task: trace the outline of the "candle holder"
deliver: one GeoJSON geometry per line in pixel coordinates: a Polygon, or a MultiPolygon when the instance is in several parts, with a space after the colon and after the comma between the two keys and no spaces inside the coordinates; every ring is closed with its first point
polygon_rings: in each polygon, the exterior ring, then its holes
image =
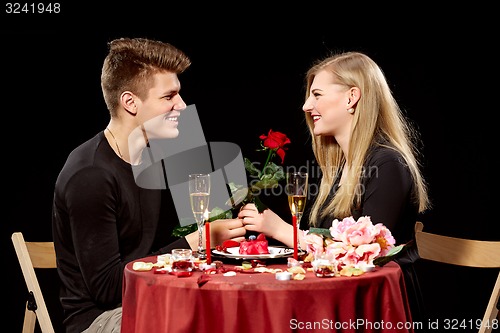
{"type": "Polygon", "coordinates": [[[337,261],[330,255],[322,254],[320,255],[315,255],[313,260],[311,264],[314,272],[317,277],[325,278],[326,277],[334,277],[338,273],[337,268],[337,261]]]}
{"type": "Polygon", "coordinates": [[[175,272],[190,272],[193,270],[192,255],[192,250],[188,249],[173,249],[172,252],[172,260],[173,258],[172,266],[172,270],[175,272]]]}

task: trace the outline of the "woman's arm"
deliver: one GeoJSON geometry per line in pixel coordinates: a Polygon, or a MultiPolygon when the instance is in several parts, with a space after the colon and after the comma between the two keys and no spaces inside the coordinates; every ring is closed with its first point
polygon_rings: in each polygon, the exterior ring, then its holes
{"type": "Polygon", "coordinates": [[[382,223],[391,230],[394,236],[401,238],[400,241],[406,241],[414,227],[414,222],[411,217],[416,213],[416,209],[412,201],[412,177],[407,167],[400,160],[397,155],[384,154],[377,160],[372,163],[372,172],[370,176],[365,179],[362,207],[355,215],[362,216],[370,216],[373,223],[382,223]]]}

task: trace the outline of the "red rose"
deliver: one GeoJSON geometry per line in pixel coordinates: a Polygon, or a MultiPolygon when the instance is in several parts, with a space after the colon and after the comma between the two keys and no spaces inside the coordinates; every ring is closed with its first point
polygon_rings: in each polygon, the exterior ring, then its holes
{"type": "Polygon", "coordinates": [[[269,131],[267,136],[263,134],[259,137],[263,142],[263,146],[276,151],[277,155],[281,158],[282,164],[285,156],[285,149],[288,149],[284,146],[292,141],[284,134],[280,132],[275,131],[269,130],[269,131]]]}

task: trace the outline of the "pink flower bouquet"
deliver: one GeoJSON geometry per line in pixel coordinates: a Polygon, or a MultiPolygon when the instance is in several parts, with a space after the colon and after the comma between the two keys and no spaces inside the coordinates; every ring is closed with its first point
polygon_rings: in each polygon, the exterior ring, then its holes
{"type": "Polygon", "coordinates": [[[306,250],[310,261],[314,258],[328,258],[336,264],[336,268],[340,275],[359,275],[374,268],[376,259],[398,253],[402,246],[395,247],[395,240],[388,228],[381,223],[373,224],[369,216],[362,216],[357,221],[352,217],[345,218],[341,221],[335,219],[329,229],[313,228],[304,232],[304,239],[307,246],[306,250]]]}

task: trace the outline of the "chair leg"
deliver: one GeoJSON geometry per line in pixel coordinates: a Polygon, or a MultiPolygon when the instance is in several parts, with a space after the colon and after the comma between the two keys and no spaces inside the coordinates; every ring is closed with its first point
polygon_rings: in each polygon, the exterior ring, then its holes
{"type": "MultiPolygon", "coordinates": [[[[488,333],[492,331],[494,322],[493,321],[498,319],[499,315],[499,311],[497,307],[497,303],[499,302],[500,290],[500,271],[497,278],[497,279],[484,316],[482,322],[481,329],[480,327],[479,333],[488,333]]],[[[496,323],[498,326],[498,321],[496,323]]]]}
{"type": "Polygon", "coordinates": [[[32,333],[35,331],[36,317],[36,313],[33,311],[28,309],[28,302],[27,302],[25,310],[25,315],[24,320],[22,333],[32,333]]]}

